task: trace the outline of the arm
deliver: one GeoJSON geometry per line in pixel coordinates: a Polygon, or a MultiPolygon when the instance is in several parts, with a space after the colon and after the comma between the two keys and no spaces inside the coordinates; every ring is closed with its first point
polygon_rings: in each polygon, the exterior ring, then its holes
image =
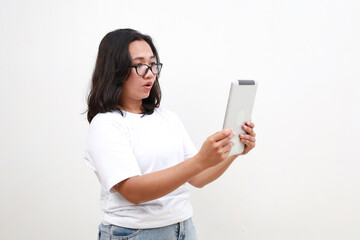
{"type": "Polygon", "coordinates": [[[218,132],[207,138],[198,154],[191,158],[170,168],[155,172],[139,176],[132,177],[122,181],[114,186],[114,190],[118,191],[124,198],[133,203],[136,204],[156,199],[173,191],[200,173],[209,168],[218,164],[226,159],[233,144],[234,143],[228,143],[230,139],[234,136],[230,129],[225,129],[225,130],[218,132]]]}
{"type": "Polygon", "coordinates": [[[234,155],[226,158],[226,159],[215,166],[207,169],[202,172],[194,177],[195,178],[190,179],[189,183],[195,187],[201,188],[206,185],[212,182],[221,176],[228,168],[236,158],[240,155],[244,155],[248,153],[249,151],[255,147],[256,135],[253,129],[255,124],[251,122],[247,122],[242,128],[246,131],[247,134],[240,134],[240,141],[245,144],[245,147],[244,152],[238,155],[234,155]]]}
{"type": "Polygon", "coordinates": [[[234,155],[227,158],[216,166],[209,168],[203,171],[191,179],[190,178],[189,183],[195,187],[200,188],[201,188],[219,178],[228,168],[237,157],[239,155],[234,155]]]}

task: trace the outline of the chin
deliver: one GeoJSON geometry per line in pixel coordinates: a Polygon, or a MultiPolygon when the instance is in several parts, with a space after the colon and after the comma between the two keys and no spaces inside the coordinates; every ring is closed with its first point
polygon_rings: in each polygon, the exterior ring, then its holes
{"type": "Polygon", "coordinates": [[[150,94],[147,94],[143,95],[141,99],[143,100],[148,98],[150,94]]]}

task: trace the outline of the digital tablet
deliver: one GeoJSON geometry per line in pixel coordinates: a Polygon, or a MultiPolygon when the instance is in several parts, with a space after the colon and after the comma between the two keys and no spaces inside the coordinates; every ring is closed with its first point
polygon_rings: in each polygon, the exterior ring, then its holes
{"type": "Polygon", "coordinates": [[[231,86],[227,105],[223,128],[232,128],[235,133],[236,133],[233,139],[231,139],[235,144],[232,148],[230,152],[229,156],[242,153],[244,150],[244,144],[240,142],[239,134],[246,132],[241,128],[247,121],[251,121],[251,116],[255,98],[257,87],[257,83],[253,80],[239,80],[231,83],[231,86]]]}

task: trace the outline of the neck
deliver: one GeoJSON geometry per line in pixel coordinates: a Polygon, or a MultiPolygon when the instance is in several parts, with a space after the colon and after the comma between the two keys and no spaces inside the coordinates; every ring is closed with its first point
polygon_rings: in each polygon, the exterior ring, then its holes
{"type": "Polygon", "coordinates": [[[122,104],[118,106],[121,110],[123,110],[127,112],[134,113],[138,114],[143,113],[142,102],[142,101],[138,102],[134,102],[130,103],[131,102],[122,103],[122,104]]]}

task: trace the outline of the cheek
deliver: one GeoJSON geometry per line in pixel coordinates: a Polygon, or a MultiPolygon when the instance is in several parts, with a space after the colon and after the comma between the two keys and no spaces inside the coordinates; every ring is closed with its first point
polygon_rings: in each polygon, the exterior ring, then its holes
{"type": "Polygon", "coordinates": [[[141,81],[140,83],[139,79],[135,78],[131,76],[124,82],[123,86],[123,90],[127,92],[129,92],[136,91],[136,90],[140,85],[141,81]]]}

